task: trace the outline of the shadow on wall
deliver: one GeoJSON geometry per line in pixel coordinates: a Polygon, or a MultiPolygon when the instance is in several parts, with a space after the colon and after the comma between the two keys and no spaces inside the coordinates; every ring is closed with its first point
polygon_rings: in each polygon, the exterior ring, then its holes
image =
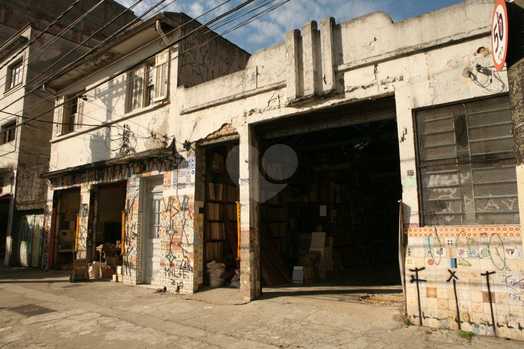
{"type": "Polygon", "coordinates": [[[96,133],[90,136],[89,141],[89,146],[92,163],[93,162],[110,159],[111,153],[111,128],[107,127],[97,132],[104,132],[104,134],[96,133]]]}
{"type": "MultiPolygon", "coordinates": [[[[105,121],[108,122],[113,120],[115,106],[116,102],[118,102],[122,99],[125,104],[126,87],[126,79],[122,76],[117,78],[109,81],[104,87],[95,88],[94,95],[95,100],[92,104],[102,103],[104,107],[100,106],[100,109],[105,108],[105,121]]],[[[116,118],[121,117],[117,115],[116,118]]]]}
{"type": "Polygon", "coordinates": [[[25,267],[39,267],[41,264],[41,260],[44,240],[43,235],[43,213],[32,213],[30,214],[22,214],[17,217],[17,227],[14,235],[15,239],[13,252],[12,263],[18,265],[25,267]]]}

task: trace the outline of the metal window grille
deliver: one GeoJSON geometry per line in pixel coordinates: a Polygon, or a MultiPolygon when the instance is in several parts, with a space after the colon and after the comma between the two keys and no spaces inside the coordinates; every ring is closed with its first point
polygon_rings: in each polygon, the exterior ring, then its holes
{"type": "Polygon", "coordinates": [[[515,160],[513,152],[512,123],[508,96],[502,96],[449,106],[430,109],[416,112],[416,119],[418,150],[418,167],[420,179],[422,212],[424,223],[430,225],[501,224],[515,224],[519,222],[515,160]]]}

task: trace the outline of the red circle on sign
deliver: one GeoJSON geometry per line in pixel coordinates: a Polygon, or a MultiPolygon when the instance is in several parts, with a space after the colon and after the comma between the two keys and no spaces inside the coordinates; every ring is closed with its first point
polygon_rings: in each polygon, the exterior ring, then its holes
{"type": "Polygon", "coordinates": [[[509,34],[509,22],[507,6],[505,0],[496,0],[496,3],[492,18],[491,34],[492,54],[493,60],[497,71],[504,69],[508,52],[509,34]]]}

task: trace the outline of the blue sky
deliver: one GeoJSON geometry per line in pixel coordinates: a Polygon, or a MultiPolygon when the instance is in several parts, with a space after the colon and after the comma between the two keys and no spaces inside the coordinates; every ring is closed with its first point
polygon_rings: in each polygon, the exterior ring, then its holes
{"type": "MultiPolygon", "coordinates": [[[[415,16],[463,1],[461,0],[332,0],[292,0],[271,13],[260,18],[230,33],[226,37],[248,51],[253,52],[272,45],[282,40],[284,34],[291,29],[302,27],[304,23],[310,20],[318,20],[331,16],[336,18],[339,22],[370,13],[376,11],[383,11],[387,13],[396,21],[415,16]]],[[[168,0],[163,4],[170,4],[165,10],[185,12],[194,18],[225,0],[168,0]]],[[[161,0],[144,0],[134,11],[139,15],[146,9],[157,3],[161,0]]],[[[116,0],[127,6],[136,2],[136,0],[116,0]]],[[[232,6],[246,0],[232,0],[227,5],[232,6]]],[[[217,12],[213,16],[225,11],[226,5],[217,12]]],[[[253,4],[262,3],[268,0],[258,0],[253,4]]],[[[229,27],[216,30],[220,32],[229,27]]],[[[278,3],[283,0],[274,0],[278,3]]],[[[161,4],[157,9],[163,8],[161,4]]]]}

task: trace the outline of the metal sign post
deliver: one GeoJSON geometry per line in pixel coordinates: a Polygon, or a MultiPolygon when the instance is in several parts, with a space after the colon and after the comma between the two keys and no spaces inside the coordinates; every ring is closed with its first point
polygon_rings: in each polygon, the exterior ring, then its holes
{"type": "Polygon", "coordinates": [[[417,293],[418,306],[419,320],[419,325],[421,326],[423,325],[422,318],[421,303],[420,292],[419,283],[422,282],[427,282],[427,280],[421,279],[419,277],[419,272],[425,270],[425,267],[420,268],[410,269],[410,272],[414,272],[415,274],[416,275],[411,275],[411,278],[410,283],[416,283],[417,293]]]}
{"type": "Polygon", "coordinates": [[[448,269],[449,274],[450,272],[450,276],[447,280],[448,284],[451,280],[452,281],[456,305],[456,313],[457,319],[458,329],[461,330],[461,325],[460,310],[458,300],[457,290],[456,286],[456,282],[459,278],[456,275],[456,271],[451,271],[453,270],[448,269]]]}
{"type": "Polygon", "coordinates": [[[496,332],[496,325],[494,316],[493,303],[491,291],[490,282],[490,276],[496,273],[497,272],[492,272],[486,271],[485,273],[481,273],[481,276],[485,276],[486,278],[488,294],[489,304],[490,302],[490,307],[492,322],[493,331],[495,336],[497,335],[496,332]]]}

